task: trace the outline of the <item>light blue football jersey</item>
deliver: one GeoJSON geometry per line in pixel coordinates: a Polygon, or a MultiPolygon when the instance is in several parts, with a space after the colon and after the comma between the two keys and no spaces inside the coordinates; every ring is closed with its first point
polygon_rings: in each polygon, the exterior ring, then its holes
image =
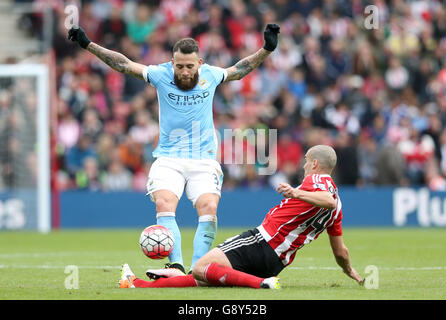
{"type": "Polygon", "coordinates": [[[153,157],[160,157],[164,156],[177,158],[196,159],[216,159],[217,151],[217,140],[213,120],[213,100],[215,91],[218,85],[224,81],[227,74],[225,69],[204,64],[199,68],[199,80],[196,86],[188,91],[181,90],[174,84],[174,71],[171,61],[158,65],[151,65],[146,67],[143,73],[145,80],[156,88],[159,105],[159,121],[160,133],[159,144],[153,152],[153,157]]]}

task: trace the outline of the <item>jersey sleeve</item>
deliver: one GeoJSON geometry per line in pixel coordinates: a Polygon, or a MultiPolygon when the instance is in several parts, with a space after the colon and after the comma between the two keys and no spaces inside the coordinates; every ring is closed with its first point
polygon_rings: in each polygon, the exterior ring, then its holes
{"type": "Polygon", "coordinates": [[[341,223],[342,221],[342,211],[341,209],[338,215],[333,224],[329,227],[327,227],[327,233],[332,236],[340,236],[343,234],[342,229],[341,223]]]}
{"type": "Polygon", "coordinates": [[[209,66],[209,69],[214,77],[216,82],[216,85],[218,85],[225,81],[226,77],[227,77],[227,73],[226,69],[220,67],[214,66],[209,66]]]}
{"type": "Polygon", "coordinates": [[[163,73],[163,68],[158,65],[150,65],[145,67],[143,71],[143,76],[146,82],[148,82],[154,86],[155,87],[156,87],[163,73]]]}

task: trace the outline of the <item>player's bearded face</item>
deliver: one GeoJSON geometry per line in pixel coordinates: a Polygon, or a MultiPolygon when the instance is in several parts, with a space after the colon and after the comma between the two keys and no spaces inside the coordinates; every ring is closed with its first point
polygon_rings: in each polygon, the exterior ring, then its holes
{"type": "Polygon", "coordinates": [[[174,73],[174,81],[177,87],[182,90],[187,91],[193,89],[196,85],[198,83],[199,77],[198,71],[192,76],[185,75],[187,76],[185,76],[174,73]]]}
{"type": "Polygon", "coordinates": [[[182,90],[186,91],[190,90],[194,88],[198,82],[199,78],[199,74],[198,70],[202,63],[202,59],[198,57],[197,53],[184,54],[178,51],[174,53],[172,61],[174,68],[174,81],[177,87],[182,90]]]}

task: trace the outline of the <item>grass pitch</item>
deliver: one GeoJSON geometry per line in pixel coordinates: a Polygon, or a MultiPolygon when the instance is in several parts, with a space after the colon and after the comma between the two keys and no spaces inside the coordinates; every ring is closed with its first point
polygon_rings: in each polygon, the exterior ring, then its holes
{"type": "MultiPolygon", "coordinates": [[[[117,289],[117,281],[120,275],[120,264],[128,262],[136,275],[145,279],[144,271],[148,268],[162,267],[167,260],[148,260],[139,249],[138,241],[141,230],[84,230],[54,231],[46,235],[30,232],[0,232],[0,300],[68,300],[139,299],[162,300],[303,300],[308,299],[353,300],[382,299],[403,300],[446,299],[446,229],[394,229],[344,228],[344,240],[349,249],[353,265],[364,278],[367,266],[376,266],[378,273],[378,289],[365,289],[343,274],[333,258],[326,233],[299,251],[293,264],[280,273],[281,290],[258,290],[247,288],[197,288],[117,289]],[[73,272],[68,266],[76,266],[78,270],[79,289],[65,289],[73,272]]],[[[183,251],[186,267],[190,264],[192,253],[191,249],[194,230],[182,229],[183,251]]],[[[220,243],[228,237],[239,233],[245,229],[220,229],[215,244],[220,243]]]]}

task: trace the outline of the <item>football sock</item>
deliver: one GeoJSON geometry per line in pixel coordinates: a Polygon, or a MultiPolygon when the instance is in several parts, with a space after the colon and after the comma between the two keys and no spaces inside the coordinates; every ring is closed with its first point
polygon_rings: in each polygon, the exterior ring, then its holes
{"type": "Polygon", "coordinates": [[[157,215],[157,224],[163,226],[167,228],[172,232],[174,239],[174,246],[172,251],[169,257],[170,262],[175,263],[179,263],[184,266],[183,261],[181,245],[181,234],[175,218],[175,212],[158,212],[157,215]]]}
{"type": "Polygon", "coordinates": [[[189,270],[192,270],[196,262],[209,251],[211,247],[216,236],[217,228],[217,217],[214,215],[204,215],[200,216],[193,243],[193,252],[192,263],[189,270]]]}
{"type": "Polygon", "coordinates": [[[227,286],[238,286],[245,287],[260,288],[261,283],[264,279],[236,270],[226,266],[215,263],[210,263],[206,268],[204,274],[205,280],[210,283],[214,285],[227,286]]]}
{"type": "Polygon", "coordinates": [[[148,281],[137,278],[133,281],[133,285],[138,288],[146,288],[151,287],[151,288],[174,287],[195,287],[199,285],[192,275],[186,275],[184,276],[179,276],[168,278],[161,278],[157,280],[153,281],[148,281]]]}

